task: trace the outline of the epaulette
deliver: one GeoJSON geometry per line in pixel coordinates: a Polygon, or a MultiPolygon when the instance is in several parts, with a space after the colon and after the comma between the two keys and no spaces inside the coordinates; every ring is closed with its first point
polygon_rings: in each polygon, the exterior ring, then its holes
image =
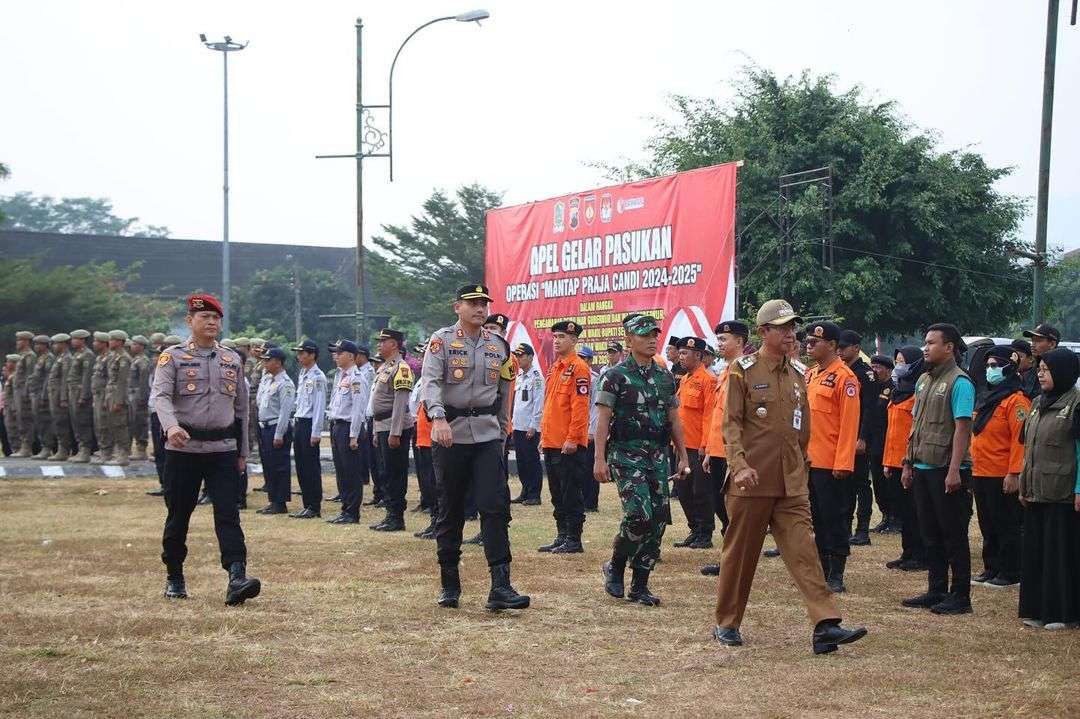
{"type": "Polygon", "coordinates": [[[745,355],[736,360],[737,364],[744,370],[748,369],[756,363],[756,355],[750,354],[752,355],[745,355]]]}
{"type": "Polygon", "coordinates": [[[808,369],[807,366],[798,360],[791,360],[790,363],[793,368],[801,375],[805,375],[808,369]]]}

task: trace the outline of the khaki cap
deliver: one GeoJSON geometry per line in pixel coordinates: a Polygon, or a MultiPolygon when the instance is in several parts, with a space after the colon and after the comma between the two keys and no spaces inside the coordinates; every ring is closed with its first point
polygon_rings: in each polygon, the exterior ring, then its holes
{"type": "Polygon", "coordinates": [[[165,338],[165,334],[160,332],[154,332],[149,337],[150,343],[154,343],[154,344],[163,342],[165,338]]]}
{"type": "Polygon", "coordinates": [[[86,339],[91,336],[91,333],[83,329],[76,329],[70,333],[71,338],[86,339]]]}
{"type": "Polygon", "coordinates": [[[37,335],[33,336],[33,340],[32,340],[35,344],[40,343],[48,344],[51,341],[49,335],[40,334],[42,335],[37,335]]]}
{"type": "Polygon", "coordinates": [[[235,341],[230,338],[225,338],[220,341],[221,345],[229,349],[236,350],[236,345],[235,341]]]}
{"type": "Polygon", "coordinates": [[[93,334],[94,341],[108,342],[110,338],[109,332],[95,331],[93,334]]]}
{"type": "Polygon", "coordinates": [[[804,321],[795,312],[790,303],[785,300],[779,299],[767,301],[762,305],[757,314],[757,325],[783,325],[793,322],[801,324],[804,321]]]}
{"type": "Polygon", "coordinates": [[[237,337],[232,340],[236,347],[251,347],[251,340],[246,337],[237,337]]]}
{"type": "Polygon", "coordinates": [[[18,340],[31,340],[34,336],[33,332],[27,331],[19,331],[15,333],[15,338],[18,340]]]}
{"type": "Polygon", "coordinates": [[[71,336],[65,333],[59,333],[52,336],[51,341],[52,343],[69,342],[71,338],[71,336]]]}
{"type": "Polygon", "coordinates": [[[250,339],[250,346],[256,346],[262,347],[266,345],[266,340],[262,338],[255,337],[250,339]]]}
{"type": "Polygon", "coordinates": [[[126,342],[129,338],[128,334],[122,330],[113,330],[108,333],[110,340],[118,340],[126,342]]]}
{"type": "Polygon", "coordinates": [[[5,362],[17,362],[21,359],[21,355],[17,354],[7,354],[5,358],[5,362]]]}
{"type": "Polygon", "coordinates": [[[136,335],[131,338],[131,342],[140,344],[144,346],[149,345],[150,341],[146,337],[142,335],[136,335]]]}
{"type": "Polygon", "coordinates": [[[183,340],[179,336],[173,335],[169,335],[164,338],[163,343],[166,346],[171,346],[181,344],[183,340]]]}

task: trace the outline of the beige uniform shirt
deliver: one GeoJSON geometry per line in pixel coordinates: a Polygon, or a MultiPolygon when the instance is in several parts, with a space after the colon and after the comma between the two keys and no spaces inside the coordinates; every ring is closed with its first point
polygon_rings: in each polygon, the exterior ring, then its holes
{"type": "Polygon", "coordinates": [[[58,408],[60,404],[67,402],[66,389],[66,377],[71,365],[71,354],[65,351],[56,358],[49,372],[46,385],[46,392],[51,405],[58,408]]]}
{"type": "Polygon", "coordinates": [[[108,362],[111,354],[108,350],[95,356],[92,372],[91,386],[93,398],[96,400],[104,399],[106,388],[108,381],[108,362]]]}
{"type": "Polygon", "coordinates": [[[144,353],[131,357],[127,391],[129,404],[137,409],[145,407],[148,400],[150,385],[148,378],[150,360],[144,353]]]}
{"type": "Polygon", "coordinates": [[[397,358],[385,361],[376,373],[371,391],[371,401],[375,432],[387,431],[393,436],[400,436],[402,432],[414,425],[414,420],[409,411],[409,398],[415,382],[415,376],[400,354],[397,358]]]}
{"type": "Polygon", "coordinates": [[[67,374],[67,383],[69,395],[69,403],[71,395],[75,394],[75,402],[81,401],[84,405],[90,402],[92,395],[91,388],[95,359],[94,353],[88,348],[84,347],[83,349],[72,354],[71,366],[67,374]]]}
{"type": "Polygon", "coordinates": [[[106,387],[106,404],[111,407],[126,406],[128,402],[128,389],[132,358],[126,350],[118,350],[113,352],[113,356],[108,365],[108,379],[106,387]]]}

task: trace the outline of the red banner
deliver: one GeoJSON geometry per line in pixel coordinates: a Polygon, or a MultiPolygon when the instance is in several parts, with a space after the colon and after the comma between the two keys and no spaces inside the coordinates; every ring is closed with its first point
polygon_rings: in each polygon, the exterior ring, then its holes
{"type": "Polygon", "coordinates": [[[633,311],[655,315],[661,323],[663,343],[671,336],[699,335],[715,346],[714,325],[723,319],[734,319],[734,229],[737,164],[730,163],[489,211],[486,218],[486,280],[494,300],[492,312],[504,312],[512,320],[507,336],[512,346],[525,341],[534,347],[544,369],[552,356],[551,324],[569,318],[585,327],[580,339],[602,356],[609,340],[623,341],[622,317],[633,311]]]}

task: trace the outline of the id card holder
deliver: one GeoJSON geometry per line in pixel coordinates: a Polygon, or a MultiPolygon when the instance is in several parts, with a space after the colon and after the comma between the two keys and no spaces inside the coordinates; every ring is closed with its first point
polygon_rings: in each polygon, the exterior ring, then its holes
{"type": "Polygon", "coordinates": [[[802,418],[802,412],[801,408],[796,408],[793,413],[793,428],[796,430],[801,430],[802,418]]]}

